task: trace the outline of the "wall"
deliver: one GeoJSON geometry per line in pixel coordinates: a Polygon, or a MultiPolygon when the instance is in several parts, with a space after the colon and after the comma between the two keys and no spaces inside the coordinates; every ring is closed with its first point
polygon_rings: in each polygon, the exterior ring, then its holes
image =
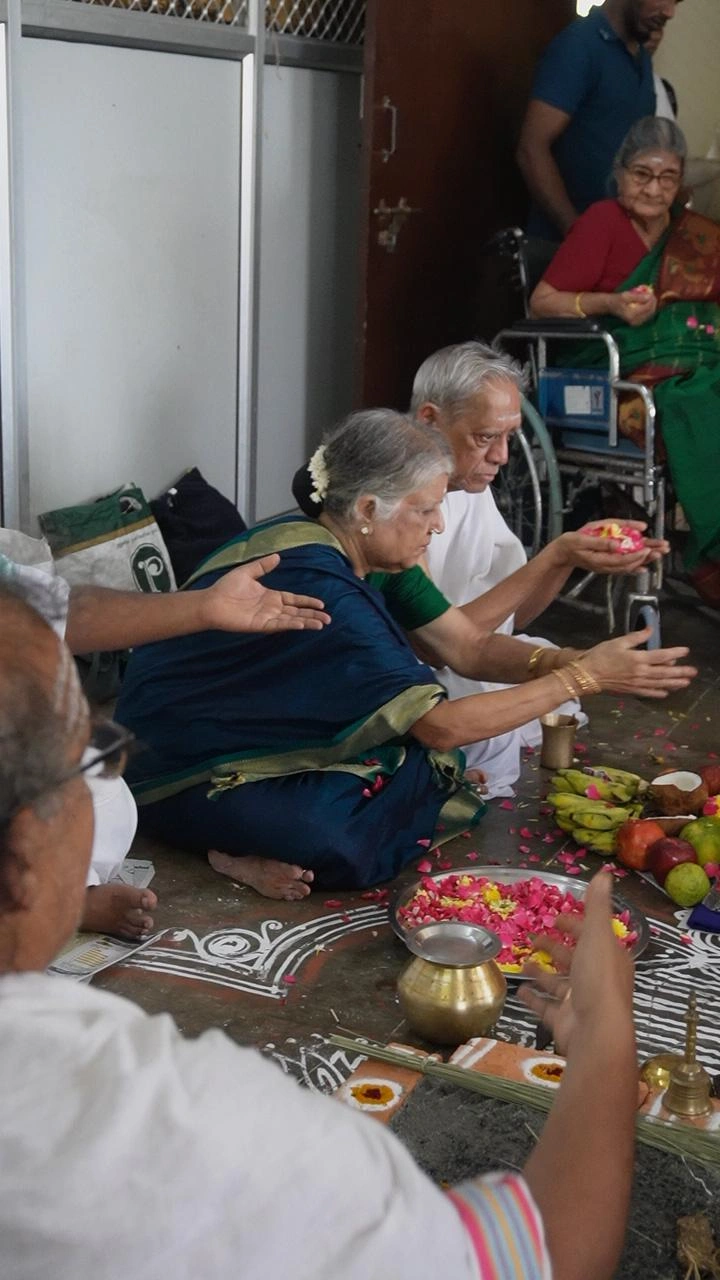
{"type": "Polygon", "coordinates": [[[232,494],[235,475],[240,64],[181,55],[25,38],[22,43],[21,139],[23,155],[23,205],[31,517],[44,509],[94,497],[128,480],[136,480],[150,497],[173,481],[186,466],[198,464],[210,480],[232,494]]]}
{"type": "Polygon", "coordinates": [[[323,430],[351,408],[358,207],[360,127],[359,116],[360,76],[352,74],[269,66],[265,67],[261,218],[260,324],[257,457],[257,516],[262,519],[292,507],[290,478],[315,447],[323,430]]]}
{"type": "Polygon", "coordinates": [[[716,0],[685,0],[677,8],[676,15],[666,29],[663,42],[655,60],[657,70],[674,85],[679,101],[679,123],[687,135],[691,155],[705,156],[720,125],[720,76],[718,72],[718,60],[720,56],[720,3],[716,0]]]}

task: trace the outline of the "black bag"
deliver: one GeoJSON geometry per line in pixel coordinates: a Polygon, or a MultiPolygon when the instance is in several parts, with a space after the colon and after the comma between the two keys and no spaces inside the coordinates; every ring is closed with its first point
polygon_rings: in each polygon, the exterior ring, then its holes
{"type": "Polygon", "coordinates": [[[185,473],[176,483],[150,504],[168,550],[178,584],[184,583],[203,560],[225,543],[246,530],[247,526],[233,503],[205,480],[195,466],[185,473]]]}

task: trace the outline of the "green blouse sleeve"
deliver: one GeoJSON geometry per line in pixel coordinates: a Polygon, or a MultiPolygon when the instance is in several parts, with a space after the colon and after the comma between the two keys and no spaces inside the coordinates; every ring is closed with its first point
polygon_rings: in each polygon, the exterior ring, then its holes
{"type": "Polygon", "coordinates": [[[365,580],[382,593],[388,610],[393,618],[403,629],[410,631],[424,626],[443,614],[451,607],[450,603],[435,585],[420,566],[397,573],[371,572],[365,580]]]}

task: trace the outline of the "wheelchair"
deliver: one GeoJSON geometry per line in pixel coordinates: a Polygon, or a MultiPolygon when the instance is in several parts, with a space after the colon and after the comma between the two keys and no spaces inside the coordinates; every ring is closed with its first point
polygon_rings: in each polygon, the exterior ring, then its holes
{"type": "MultiPolygon", "coordinates": [[[[651,391],[644,385],[621,379],[618,346],[598,322],[588,319],[545,319],[538,321],[527,318],[530,288],[525,234],[516,227],[499,232],[486,247],[499,254],[509,267],[511,286],[521,300],[525,317],[499,332],[494,341],[511,353],[524,349],[531,375],[531,398],[523,402],[523,425],[513,444],[508,464],[500,473],[494,489],[497,504],[510,528],[519,537],[529,557],[567,528],[585,523],[578,515],[590,493],[609,485],[625,506],[647,522],[650,537],[662,538],[665,533],[667,477],[657,452],[656,408],[651,391]],[[605,368],[559,368],[549,357],[559,344],[596,342],[605,347],[605,368]],[[620,434],[618,427],[618,400],[625,391],[641,398],[646,426],[642,448],[620,434]]],[[[633,578],[603,576],[604,603],[588,598],[596,592],[597,574],[587,573],[572,583],[559,598],[572,606],[606,617],[609,635],[615,631],[618,617],[625,632],[648,626],[653,630],[647,648],[661,647],[660,594],[664,578],[661,560],[639,571],[633,578]]]]}

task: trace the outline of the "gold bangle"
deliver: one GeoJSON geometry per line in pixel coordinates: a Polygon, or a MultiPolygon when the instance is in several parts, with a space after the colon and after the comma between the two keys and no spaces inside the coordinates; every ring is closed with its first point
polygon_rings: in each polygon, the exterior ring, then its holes
{"type": "Polygon", "coordinates": [[[602,686],[593,675],[580,665],[579,661],[570,661],[569,668],[573,679],[577,682],[581,694],[596,694],[602,692],[602,686]]]}
{"type": "Polygon", "coordinates": [[[582,292],[576,293],[575,302],[575,310],[578,316],[583,319],[588,318],[587,314],[583,308],[581,304],[582,292]]]}
{"type": "Polygon", "coordinates": [[[528,678],[531,679],[537,678],[540,674],[539,665],[547,647],[541,645],[534,649],[529,659],[527,667],[528,678]]]}
{"type": "Polygon", "coordinates": [[[578,696],[578,691],[574,686],[567,668],[560,668],[552,671],[551,674],[557,677],[570,699],[576,700],[578,696]]]}

